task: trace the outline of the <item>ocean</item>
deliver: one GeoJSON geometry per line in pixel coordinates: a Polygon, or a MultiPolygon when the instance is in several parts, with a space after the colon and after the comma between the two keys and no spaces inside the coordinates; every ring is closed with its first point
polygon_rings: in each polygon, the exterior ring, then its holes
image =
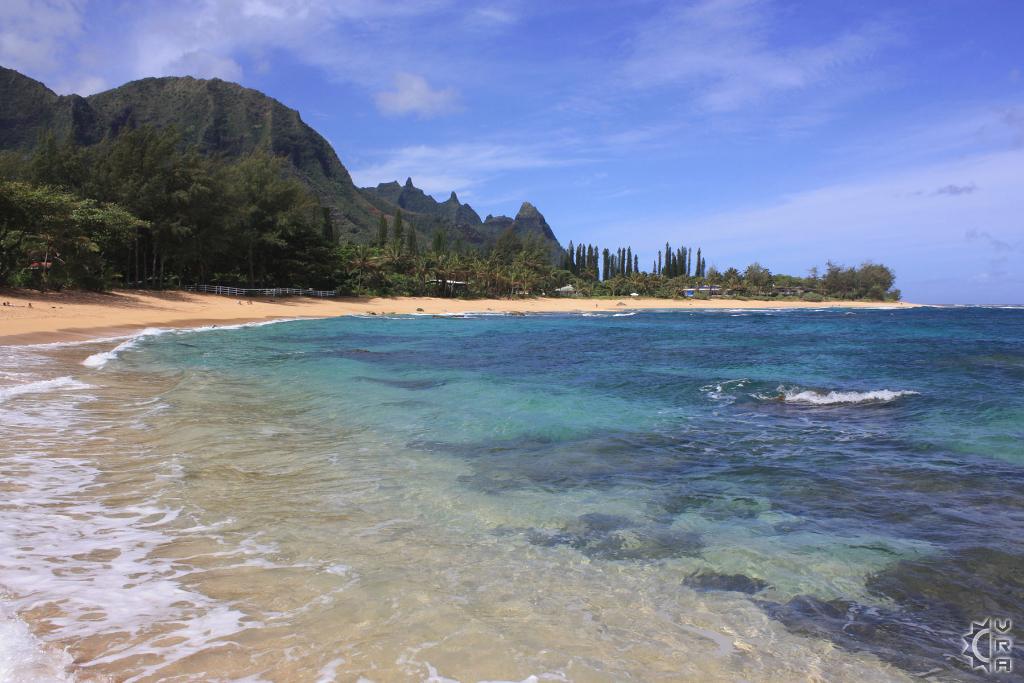
{"type": "Polygon", "coordinates": [[[183,331],[149,330],[130,339],[0,348],[0,680],[597,681],[991,680],[961,660],[962,635],[986,617],[1024,618],[1024,308],[925,307],[906,310],[716,310],[577,314],[352,317],[183,331]]]}

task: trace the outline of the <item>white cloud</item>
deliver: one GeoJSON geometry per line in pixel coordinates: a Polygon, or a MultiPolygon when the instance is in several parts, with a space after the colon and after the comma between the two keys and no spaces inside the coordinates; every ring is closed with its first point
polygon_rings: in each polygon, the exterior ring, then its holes
{"type": "Polygon", "coordinates": [[[100,92],[109,88],[108,83],[102,78],[95,76],[85,76],[74,81],[70,84],[66,84],[62,87],[58,87],[57,91],[63,93],[71,93],[86,96],[100,92]]]}
{"type": "Polygon", "coordinates": [[[467,19],[471,24],[486,26],[502,26],[512,24],[516,22],[518,18],[514,13],[502,7],[496,6],[482,6],[474,9],[468,14],[467,19]]]}
{"type": "Polygon", "coordinates": [[[394,79],[394,90],[376,92],[375,101],[379,110],[383,113],[390,115],[414,114],[423,117],[431,117],[454,111],[457,107],[458,94],[455,88],[433,89],[424,77],[409,73],[397,73],[394,79]]]}
{"type": "Polygon", "coordinates": [[[231,81],[239,81],[242,76],[242,67],[230,57],[219,55],[207,50],[195,50],[183,54],[177,59],[167,64],[161,71],[166,75],[187,75],[199,78],[218,78],[231,81]]]}
{"type": "Polygon", "coordinates": [[[324,69],[330,78],[378,90],[385,85],[384,75],[400,70],[399,64],[414,62],[424,67],[428,60],[413,58],[403,24],[444,9],[448,2],[400,0],[381,2],[370,0],[191,0],[175,4],[155,4],[133,16],[129,42],[134,45],[133,77],[180,74],[186,69],[194,69],[191,75],[214,76],[238,80],[244,77],[242,66],[249,57],[260,67],[276,49],[303,63],[324,69]]]}
{"type": "Polygon", "coordinates": [[[880,23],[809,44],[784,44],[767,0],[704,0],[698,3],[672,7],[640,27],[622,73],[631,86],[639,88],[682,86],[691,88],[701,106],[710,111],[731,111],[762,100],[772,95],[803,90],[830,82],[846,68],[866,61],[882,46],[893,38],[880,23]]]}
{"type": "Polygon", "coordinates": [[[3,0],[0,4],[0,64],[25,72],[44,72],[60,66],[62,53],[67,40],[80,34],[82,30],[82,15],[80,3],[69,0],[3,0]]]}

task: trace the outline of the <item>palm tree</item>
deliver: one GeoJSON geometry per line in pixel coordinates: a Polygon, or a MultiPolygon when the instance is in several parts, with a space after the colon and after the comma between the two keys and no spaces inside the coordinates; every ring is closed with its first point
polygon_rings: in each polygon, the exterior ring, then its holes
{"type": "Polygon", "coordinates": [[[379,270],[378,259],[374,251],[368,245],[358,245],[355,250],[354,257],[351,263],[352,270],[354,271],[358,290],[361,292],[366,290],[368,281],[375,281],[379,270]]]}

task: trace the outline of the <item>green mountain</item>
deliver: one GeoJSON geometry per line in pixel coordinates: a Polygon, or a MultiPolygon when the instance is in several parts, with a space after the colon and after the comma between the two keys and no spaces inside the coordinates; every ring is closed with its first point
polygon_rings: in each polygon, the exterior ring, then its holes
{"type": "MultiPolygon", "coordinates": [[[[45,85],[10,69],[0,67],[0,150],[31,150],[44,132],[52,132],[60,139],[72,138],[77,144],[90,145],[140,126],[176,127],[186,145],[195,145],[205,154],[236,158],[260,148],[287,159],[296,174],[331,213],[335,237],[342,241],[366,242],[375,239],[380,213],[392,215],[401,207],[408,220],[427,241],[437,229],[447,229],[453,238],[477,247],[492,245],[502,230],[517,221],[482,221],[470,205],[460,203],[454,193],[442,203],[413,186],[410,178],[403,187],[394,182],[360,190],[328,142],[302,120],[298,112],[259,91],[216,79],[208,80],[185,77],[147,78],[87,97],[75,95],[58,96],[45,85]]],[[[520,214],[529,207],[532,213],[515,228],[519,233],[536,232],[555,246],[558,242],[542,217],[530,204],[524,204],[520,214]]]]}
{"type": "Polygon", "coordinates": [[[373,188],[361,188],[362,193],[374,204],[381,207],[388,205],[401,208],[403,212],[420,231],[430,233],[439,226],[444,226],[456,238],[468,244],[485,248],[491,246],[504,231],[510,228],[517,234],[523,237],[531,235],[537,236],[550,245],[554,258],[561,258],[562,249],[557,239],[541,213],[530,202],[524,202],[515,218],[488,215],[486,220],[481,220],[479,214],[468,204],[461,203],[454,191],[446,201],[439,202],[415,186],[411,178],[407,178],[404,186],[396,181],[380,184],[373,188]]]}

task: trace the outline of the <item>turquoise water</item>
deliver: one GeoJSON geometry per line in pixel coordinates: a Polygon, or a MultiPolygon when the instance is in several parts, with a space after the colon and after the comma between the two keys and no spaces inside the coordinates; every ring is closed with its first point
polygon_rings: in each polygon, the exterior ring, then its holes
{"type": "Polygon", "coordinates": [[[910,310],[702,311],[576,315],[343,318],[147,337],[73,377],[93,387],[92,420],[104,412],[103,395],[139,401],[131,447],[113,459],[101,443],[89,463],[99,470],[143,469],[147,501],[177,518],[163,527],[165,554],[190,567],[183,580],[196,594],[241,614],[185,658],[236,633],[249,618],[269,645],[243,642],[235,658],[219,662],[228,677],[255,669],[304,681],[318,672],[380,680],[548,676],[552,680],[787,679],[805,670],[833,680],[895,677],[924,672],[951,679],[971,677],[957,658],[969,621],[991,615],[1024,619],[1024,309],[923,308],[910,310]],[[275,669],[286,644],[295,649],[294,669],[275,669]],[[224,565],[208,545],[235,558],[224,565]]]}

